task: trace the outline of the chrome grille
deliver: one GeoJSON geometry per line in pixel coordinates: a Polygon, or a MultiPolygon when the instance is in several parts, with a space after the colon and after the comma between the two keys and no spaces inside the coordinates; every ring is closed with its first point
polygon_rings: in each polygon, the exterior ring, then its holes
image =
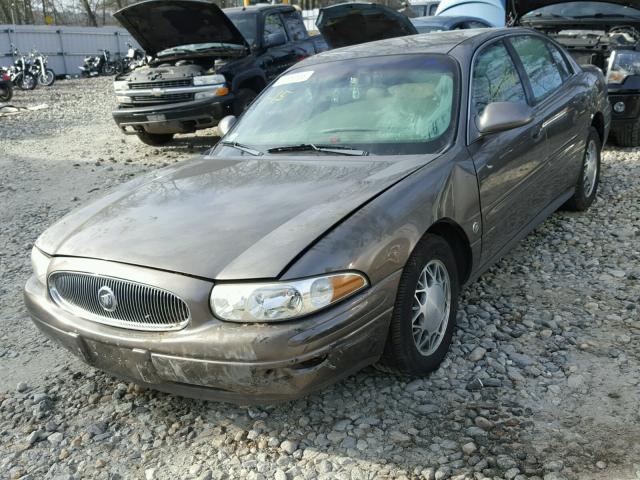
{"type": "Polygon", "coordinates": [[[190,311],[185,302],[171,292],[152,286],[116,278],[77,272],[59,271],[50,274],[48,280],[50,294],[54,301],[63,308],[86,319],[112,326],[137,330],[158,331],[178,330],[185,327],[190,319],[190,311]],[[98,292],[105,287],[109,288],[116,300],[113,309],[107,310],[100,301],[98,292]]]}
{"type": "Polygon", "coordinates": [[[138,95],[130,97],[134,103],[152,103],[157,104],[170,102],[183,101],[189,101],[194,99],[194,93],[182,93],[180,94],[166,94],[161,96],[143,95],[138,95]]]}
{"type": "Polygon", "coordinates": [[[162,88],[185,87],[192,86],[192,79],[187,79],[176,80],[166,81],[149,82],[135,83],[130,83],[129,86],[130,89],[143,89],[162,88]]]}

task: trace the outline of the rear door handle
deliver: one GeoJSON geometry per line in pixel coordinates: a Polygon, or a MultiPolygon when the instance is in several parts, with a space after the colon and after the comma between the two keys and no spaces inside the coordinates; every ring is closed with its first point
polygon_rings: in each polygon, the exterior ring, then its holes
{"type": "Polygon", "coordinates": [[[532,135],[532,138],[535,140],[539,140],[541,137],[545,129],[544,124],[542,124],[537,126],[532,135]]]}

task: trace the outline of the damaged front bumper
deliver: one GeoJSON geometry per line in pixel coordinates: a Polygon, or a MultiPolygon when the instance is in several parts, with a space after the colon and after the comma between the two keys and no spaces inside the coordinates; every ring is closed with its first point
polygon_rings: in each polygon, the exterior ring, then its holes
{"type": "Polygon", "coordinates": [[[216,126],[221,119],[232,113],[234,97],[231,93],[222,97],[215,97],[210,99],[196,100],[177,103],[169,103],[161,105],[126,107],[121,107],[112,112],[113,118],[124,134],[135,134],[141,132],[156,134],[179,133],[191,133],[197,130],[216,126]]]}
{"type": "Polygon", "coordinates": [[[108,326],[73,315],[53,302],[45,286],[33,276],[26,285],[24,294],[26,304],[35,324],[47,335],[89,364],[99,369],[151,388],[184,396],[246,404],[289,400],[301,397],[337,381],[376,361],[380,356],[384,347],[399,277],[399,273],[332,308],[301,320],[272,324],[234,324],[217,320],[208,310],[208,299],[213,283],[173,273],[94,260],[53,258],[53,269],[96,272],[171,289],[188,303],[192,316],[190,323],[182,330],[169,332],[144,332],[108,326]]]}

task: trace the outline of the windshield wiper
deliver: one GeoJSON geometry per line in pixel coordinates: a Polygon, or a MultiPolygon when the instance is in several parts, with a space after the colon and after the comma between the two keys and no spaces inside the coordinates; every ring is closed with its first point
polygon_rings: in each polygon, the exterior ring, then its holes
{"type": "Polygon", "coordinates": [[[266,151],[269,153],[302,152],[307,151],[313,151],[329,153],[333,153],[341,155],[360,156],[367,156],[369,152],[362,150],[355,149],[338,145],[328,145],[306,144],[300,144],[298,145],[290,145],[271,148],[266,151]]]}
{"type": "Polygon", "coordinates": [[[237,142],[223,141],[222,140],[221,145],[231,147],[254,156],[259,156],[264,154],[260,151],[239,143],[237,142]]]}

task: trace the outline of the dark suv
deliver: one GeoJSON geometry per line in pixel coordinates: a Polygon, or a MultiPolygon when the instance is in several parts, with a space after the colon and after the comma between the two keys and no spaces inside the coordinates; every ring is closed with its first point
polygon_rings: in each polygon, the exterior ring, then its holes
{"type": "Polygon", "coordinates": [[[640,0],[578,1],[530,0],[513,0],[510,4],[512,23],[530,27],[545,33],[568,49],[578,63],[595,65],[601,69],[607,78],[609,97],[613,110],[611,137],[620,146],[631,147],[640,146],[640,0]]]}
{"type": "Polygon", "coordinates": [[[136,134],[145,144],[160,145],[169,142],[176,133],[187,133],[217,125],[218,121],[228,114],[240,114],[267,83],[295,63],[326,48],[323,38],[309,36],[298,10],[289,5],[262,5],[222,10],[213,3],[197,0],[152,0],[132,5],[118,12],[114,15],[152,58],[148,65],[116,78],[114,87],[119,107],[112,113],[115,120],[124,133],[136,134]]]}

